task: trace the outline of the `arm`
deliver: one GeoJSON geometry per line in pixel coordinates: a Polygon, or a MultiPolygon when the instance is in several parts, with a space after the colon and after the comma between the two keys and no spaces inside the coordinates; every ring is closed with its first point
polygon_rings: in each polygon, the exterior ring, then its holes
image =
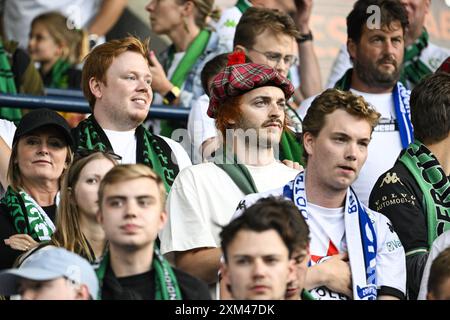
{"type": "MultiPolygon", "coordinates": [[[[153,51],[150,51],[150,60],[151,64],[150,67],[150,71],[152,75],[152,84],[151,84],[153,91],[158,93],[164,97],[174,86],[167,77],[166,72],[153,51]]],[[[176,105],[180,104],[179,103],[179,97],[171,104],[176,105]]]]}
{"type": "Polygon", "coordinates": [[[391,170],[381,176],[375,184],[370,196],[369,202],[370,208],[381,213],[389,219],[387,223],[390,231],[388,237],[394,237],[390,240],[384,241],[386,262],[385,271],[380,272],[381,277],[389,276],[391,278],[387,282],[395,281],[396,277],[390,264],[395,263],[396,258],[389,260],[389,254],[393,254],[397,249],[396,245],[398,236],[402,251],[406,253],[406,290],[410,299],[416,299],[419,288],[422,275],[428,252],[428,247],[426,213],[421,206],[422,200],[422,196],[420,190],[404,167],[399,162],[391,170]]]}
{"type": "Polygon", "coordinates": [[[103,36],[113,27],[120,17],[127,4],[128,0],[104,0],[101,5],[99,11],[91,24],[88,28],[89,34],[95,34],[99,36],[103,36]]]}
{"type": "Polygon", "coordinates": [[[333,256],[324,262],[315,265],[308,268],[307,275],[306,273],[305,289],[310,290],[319,287],[324,286],[333,291],[341,293],[349,297],[353,297],[352,288],[351,272],[348,260],[348,253],[341,253],[333,256]]]}
{"type": "Polygon", "coordinates": [[[209,284],[212,284],[218,281],[218,271],[220,267],[220,259],[222,255],[222,252],[220,248],[198,248],[182,252],[175,252],[175,265],[182,270],[204,281],[209,284]]]}
{"type": "MultiPolygon", "coordinates": [[[[301,79],[300,91],[304,98],[307,98],[313,95],[320,93],[322,89],[321,76],[318,60],[314,48],[313,41],[305,41],[298,44],[300,63],[299,67],[300,81],[301,79]]],[[[303,34],[308,34],[311,30],[309,26],[309,23],[312,10],[312,0],[296,0],[297,13],[295,20],[300,33],[303,34]]]]}

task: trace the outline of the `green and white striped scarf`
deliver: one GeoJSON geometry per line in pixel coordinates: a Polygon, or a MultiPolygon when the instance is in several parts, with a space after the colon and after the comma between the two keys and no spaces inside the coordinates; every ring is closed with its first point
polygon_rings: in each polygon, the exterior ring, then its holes
{"type": "Polygon", "coordinates": [[[11,218],[15,229],[18,234],[28,234],[36,241],[40,242],[49,240],[55,229],[54,224],[45,212],[36,202],[32,197],[22,190],[18,192],[15,191],[9,186],[4,196],[1,200],[1,203],[6,207],[7,211],[11,218]]]}
{"type": "MultiPolygon", "coordinates": [[[[17,93],[16,86],[14,80],[14,76],[9,62],[8,55],[3,45],[2,39],[0,37],[0,93],[15,94],[17,93]]],[[[20,109],[14,108],[0,107],[0,118],[5,119],[16,122],[20,121],[22,115],[20,109]]]]}
{"type": "MultiPolygon", "coordinates": [[[[172,185],[179,171],[179,167],[173,160],[172,151],[170,147],[161,137],[154,135],[147,130],[144,126],[140,125],[136,129],[135,133],[137,142],[136,158],[136,162],[144,164],[153,169],[162,179],[167,192],[169,192],[172,185]]],[[[105,133],[92,115],[80,123],[74,131],[74,138],[78,143],[77,148],[82,148],[90,150],[109,151],[114,151],[105,133]]]]}
{"type": "Polygon", "coordinates": [[[438,161],[431,151],[423,144],[416,139],[409,146],[401,156],[399,160],[404,164],[414,178],[423,194],[423,206],[426,210],[426,216],[428,228],[428,244],[430,248],[435,239],[446,230],[450,230],[450,182],[438,161]]]}
{"type": "Polygon", "coordinates": [[[400,81],[408,88],[411,86],[413,87],[419,83],[425,76],[433,72],[429,67],[420,60],[421,53],[428,45],[429,35],[425,28],[420,37],[412,44],[405,49],[403,65],[400,81]]]}
{"type": "MultiPolygon", "coordinates": [[[[182,300],[181,290],[173,270],[170,265],[160,252],[157,246],[155,246],[152,262],[152,267],[155,271],[155,300],[182,300]]],[[[97,277],[99,281],[100,287],[102,287],[106,271],[110,260],[109,251],[104,257],[96,271],[97,277]]],[[[99,301],[101,298],[101,290],[99,290],[99,301]]]]}

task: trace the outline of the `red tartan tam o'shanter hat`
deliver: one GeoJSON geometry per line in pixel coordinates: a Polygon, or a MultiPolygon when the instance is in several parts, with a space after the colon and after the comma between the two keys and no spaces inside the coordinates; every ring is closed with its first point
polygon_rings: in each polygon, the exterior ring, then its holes
{"type": "MultiPolygon", "coordinates": [[[[267,86],[274,86],[280,88],[284,93],[287,101],[294,93],[294,87],[288,79],[269,66],[252,63],[239,63],[233,65],[228,65],[222,72],[215,76],[210,87],[210,101],[207,113],[210,118],[215,118],[216,110],[227,97],[232,97],[241,95],[256,88],[267,86]]],[[[229,56],[229,64],[232,62],[232,55],[229,56]]]]}

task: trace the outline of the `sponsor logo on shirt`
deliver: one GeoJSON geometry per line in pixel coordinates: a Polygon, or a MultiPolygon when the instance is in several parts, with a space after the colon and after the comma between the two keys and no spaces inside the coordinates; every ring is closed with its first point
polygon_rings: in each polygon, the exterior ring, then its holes
{"type": "Polygon", "coordinates": [[[390,173],[388,172],[385,177],[384,177],[382,182],[380,186],[381,187],[385,184],[391,184],[400,183],[402,186],[403,184],[400,179],[394,171],[394,173],[390,173]]]}
{"type": "Polygon", "coordinates": [[[415,206],[416,197],[412,195],[409,195],[405,193],[395,194],[397,193],[390,193],[392,194],[381,196],[383,197],[379,200],[375,200],[376,211],[380,212],[383,209],[388,207],[392,205],[399,205],[410,204],[413,206],[415,206]]]}
{"type": "Polygon", "coordinates": [[[396,250],[402,247],[400,240],[391,240],[393,241],[388,241],[386,244],[388,251],[391,252],[396,250]]]}

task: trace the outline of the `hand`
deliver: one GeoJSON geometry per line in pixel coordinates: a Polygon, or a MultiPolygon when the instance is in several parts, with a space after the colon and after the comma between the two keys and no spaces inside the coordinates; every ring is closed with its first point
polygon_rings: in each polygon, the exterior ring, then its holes
{"type": "Polygon", "coordinates": [[[172,89],[173,85],[167,78],[166,74],[162,66],[159,62],[154,52],[152,50],[150,53],[150,63],[151,61],[150,71],[152,75],[152,82],[151,86],[153,90],[163,96],[165,95],[172,89]]]}
{"type": "Polygon", "coordinates": [[[297,162],[294,162],[286,159],[282,161],[282,163],[290,168],[297,169],[295,170],[303,171],[304,169],[304,167],[297,162]]]}
{"type": "Polygon", "coordinates": [[[313,2],[313,0],[295,0],[295,5],[297,9],[297,12],[295,17],[295,21],[300,32],[300,33],[304,34],[309,32],[310,31],[309,24],[310,19],[312,10],[313,2]]]}
{"type": "Polygon", "coordinates": [[[39,245],[39,243],[35,241],[32,237],[27,234],[16,234],[11,236],[7,239],[4,239],[5,244],[11,247],[12,249],[22,251],[27,251],[39,245]]]}
{"type": "Polygon", "coordinates": [[[341,293],[349,297],[353,297],[352,286],[352,282],[351,273],[348,256],[348,253],[339,253],[341,254],[334,255],[323,263],[319,264],[322,270],[325,274],[325,286],[331,290],[337,292],[341,293]]]}

